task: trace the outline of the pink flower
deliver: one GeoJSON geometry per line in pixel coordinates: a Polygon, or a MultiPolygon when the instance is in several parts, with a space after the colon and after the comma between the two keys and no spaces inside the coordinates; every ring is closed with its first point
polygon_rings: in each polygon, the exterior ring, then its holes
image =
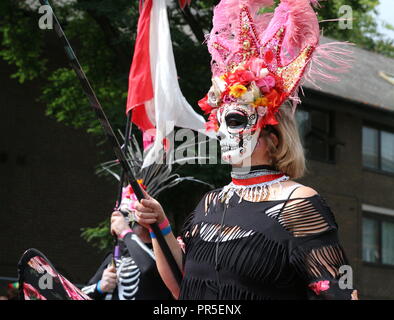
{"type": "Polygon", "coordinates": [[[248,67],[250,71],[252,71],[255,75],[259,75],[262,68],[263,69],[265,66],[265,64],[263,60],[258,58],[255,58],[248,63],[248,67]]]}
{"type": "Polygon", "coordinates": [[[125,198],[130,199],[132,194],[134,193],[132,188],[131,185],[127,185],[126,187],[123,187],[122,192],[122,198],[125,198]]]}
{"type": "Polygon", "coordinates": [[[271,75],[267,75],[267,76],[263,78],[256,81],[256,84],[260,89],[263,93],[268,93],[274,87],[276,83],[275,78],[271,75]]]}
{"type": "Polygon", "coordinates": [[[313,291],[314,291],[316,295],[318,295],[323,291],[325,291],[329,289],[330,288],[328,279],[323,281],[320,281],[309,284],[309,288],[313,291]]]}
{"type": "MultiPolygon", "coordinates": [[[[138,200],[131,186],[129,185],[123,188],[122,196],[122,199],[119,209],[126,211],[135,211],[135,207],[138,200]]],[[[146,189],[140,182],[141,181],[138,181],[143,188],[146,189]]]]}
{"type": "Polygon", "coordinates": [[[236,98],[232,96],[228,95],[225,95],[223,98],[223,103],[227,104],[231,104],[231,103],[236,101],[236,98]]]}
{"type": "Polygon", "coordinates": [[[239,74],[239,79],[241,83],[247,84],[255,80],[255,78],[256,78],[254,73],[250,71],[244,71],[239,74]]]}
{"type": "Polygon", "coordinates": [[[230,88],[230,86],[239,85],[246,85],[255,80],[256,76],[256,74],[249,70],[247,70],[243,68],[239,68],[233,72],[228,73],[224,75],[224,80],[227,84],[230,88]]]}

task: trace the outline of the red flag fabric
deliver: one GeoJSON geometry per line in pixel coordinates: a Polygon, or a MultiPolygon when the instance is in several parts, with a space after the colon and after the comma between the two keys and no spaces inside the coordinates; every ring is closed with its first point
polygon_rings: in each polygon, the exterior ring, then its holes
{"type": "Polygon", "coordinates": [[[145,108],[145,103],[153,99],[154,95],[152,82],[149,46],[150,38],[150,21],[152,5],[152,0],[145,0],[143,4],[140,0],[140,7],[143,6],[138,22],[136,43],[135,44],[134,55],[129,75],[128,96],[126,110],[126,115],[133,109],[132,122],[138,126],[143,131],[154,128],[154,127],[147,114],[145,108]]]}
{"type": "Polygon", "coordinates": [[[194,130],[204,133],[205,119],[195,111],[182,94],[179,84],[173,51],[169,25],[166,0],[145,0],[138,24],[138,31],[135,52],[129,78],[129,92],[127,110],[133,110],[132,120],[145,134],[148,130],[155,135],[154,142],[147,152],[144,161],[143,168],[160,161],[160,150],[163,150],[164,142],[169,154],[173,145],[169,144],[167,137],[173,132],[175,127],[180,127],[194,130]]]}

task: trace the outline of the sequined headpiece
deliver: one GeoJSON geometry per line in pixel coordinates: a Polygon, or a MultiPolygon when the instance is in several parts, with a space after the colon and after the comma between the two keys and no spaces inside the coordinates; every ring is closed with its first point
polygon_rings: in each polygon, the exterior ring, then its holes
{"type": "MultiPolygon", "coordinates": [[[[249,104],[256,108],[258,113],[262,118],[258,126],[273,125],[278,124],[275,114],[285,100],[290,99],[295,102],[294,106],[299,101],[297,93],[300,82],[310,63],[313,54],[319,46],[319,38],[320,32],[316,14],[311,5],[310,0],[282,0],[273,12],[274,0],[222,0],[214,10],[213,28],[207,38],[208,48],[212,58],[212,86],[208,94],[199,101],[199,105],[206,114],[210,114],[207,129],[218,129],[216,114],[217,110],[221,105],[232,103],[249,104]]],[[[322,74],[326,79],[331,76],[322,74]]]]}

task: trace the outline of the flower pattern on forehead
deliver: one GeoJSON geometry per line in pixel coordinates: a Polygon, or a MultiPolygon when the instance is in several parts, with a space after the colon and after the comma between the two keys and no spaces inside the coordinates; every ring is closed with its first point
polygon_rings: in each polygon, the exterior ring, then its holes
{"type": "Polygon", "coordinates": [[[213,28],[207,38],[208,48],[212,58],[212,85],[207,95],[199,101],[199,105],[204,112],[210,115],[206,126],[207,130],[218,130],[218,126],[216,113],[218,107],[232,103],[247,104],[255,108],[261,119],[255,124],[261,127],[279,124],[275,114],[286,99],[290,98],[294,101],[298,101],[297,90],[304,73],[319,42],[319,28],[317,18],[309,0],[282,0],[273,13],[263,11],[273,6],[273,0],[248,1],[244,0],[222,0],[214,10],[213,28]]]}

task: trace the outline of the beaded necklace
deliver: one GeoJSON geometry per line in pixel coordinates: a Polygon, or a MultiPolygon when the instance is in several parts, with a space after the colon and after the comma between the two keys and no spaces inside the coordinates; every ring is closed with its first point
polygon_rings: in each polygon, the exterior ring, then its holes
{"type": "Polygon", "coordinates": [[[228,185],[224,186],[219,195],[219,199],[223,202],[228,203],[235,193],[239,196],[239,203],[245,198],[253,202],[262,201],[267,198],[271,191],[271,186],[278,183],[280,188],[279,193],[282,189],[281,182],[289,180],[290,177],[281,172],[276,170],[273,166],[263,165],[261,166],[251,167],[250,171],[242,171],[242,169],[232,171],[231,174],[232,181],[228,185]]]}

